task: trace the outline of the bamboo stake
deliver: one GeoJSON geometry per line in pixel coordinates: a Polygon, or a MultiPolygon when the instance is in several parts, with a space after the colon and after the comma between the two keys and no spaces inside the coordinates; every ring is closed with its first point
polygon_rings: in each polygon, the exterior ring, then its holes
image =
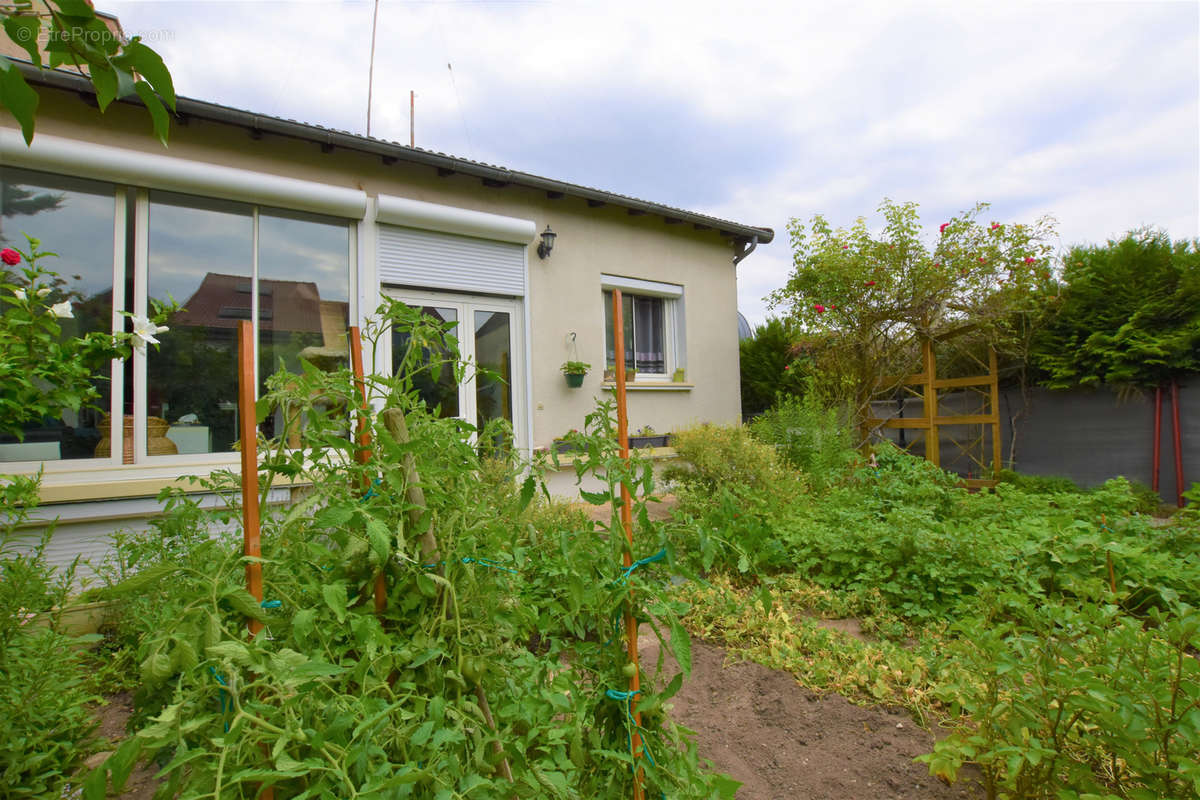
{"type": "MultiPolygon", "coordinates": [[[[240,320],[238,328],[238,417],[239,425],[243,512],[244,554],[248,559],[245,568],[247,590],[261,604],[263,597],[260,532],[260,513],[258,488],[256,382],[254,362],[254,338],[252,322],[240,320]]],[[[252,617],[246,622],[251,639],[262,630],[262,623],[252,617]]],[[[273,787],[268,786],[261,789],[258,795],[259,800],[274,800],[273,787]]]]}
{"type": "MultiPolygon", "coordinates": [[[[620,456],[628,467],[629,460],[627,398],[625,374],[622,292],[618,289],[612,291],[617,413],[617,433],[620,456]]],[[[627,702],[633,704],[636,693],[640,691],[637,623],[633,613],[632,587],[624,615],[629,662],[635,667],[629,679],[630,698],[627,702]]],[[[624,554],[623,563],[626,568],[631,567],[633,542],[631,494],[628,482],[623,480],[621,484],[620,518],[624,529],[627,545],[624,554]]],[[[631,753],[635,762],[633,798],[637,800],[643,800],[642,770],[635,765],[642,752],[642,740],[640,735],[641,711],[634,713],[635,728],[631,736],[631,753]]]]}
{"type": "MultiPolygon", "coordinates": [[[[349,329],[349,339],[352,368],[355,384],[360,394],[361,402],[356,423],[357,432],[355,454],[356,461],[361,465],[367,464],[371,455],[371,440],[366,424],[369,407],[364,374],[360,328],[352,325],[349,329]]],[[[384,572],[382,567],[376,575],[374,583],[374,608],[377,615],[383,614],[387,605],[387,590],[384,572]]],[[[370,485],[369,478],[364,475],[364,493],[369,490],[370,485]]]]}

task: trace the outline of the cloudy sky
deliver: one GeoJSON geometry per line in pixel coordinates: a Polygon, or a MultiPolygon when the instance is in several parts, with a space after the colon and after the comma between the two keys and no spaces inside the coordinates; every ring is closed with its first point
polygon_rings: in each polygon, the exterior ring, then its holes
{"type": "MultiPolygon", "coordinates": [[[[775,229],[778,237],[739,266],[739,307],[754,324],[767,314],[763,296],[784,282],[790,267],[786,220],[821,213],[838,225],[872,214],[882,198],[919,202],[930,232],[948,215],[982,201],[992,203],[991,219],[1021,221],[1049,214],[1059,219],[1060,245],[1101,241],[1143,224],[1165,227],[1175,239],[1200,235],[1200,2],[815,2],[564,2],[560,0],[381,0],[379,11],[371,134],[408,142],[410,89],[416,92],[416,143],[427,148],[775,229]]],[[[97,7],[118,14],[127,33],[142,35],[164,55],[182,95],[356,132],[365,132],[373,2],[120,2],[97,0],[97,7]]]]}

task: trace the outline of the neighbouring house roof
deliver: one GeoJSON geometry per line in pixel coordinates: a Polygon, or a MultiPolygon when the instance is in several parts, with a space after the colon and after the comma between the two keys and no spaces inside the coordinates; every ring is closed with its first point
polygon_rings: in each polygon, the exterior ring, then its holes
{"type": "MultiPolygon", "coordinates": [[[[255,138],[270,135],[313,142],[325,153],[338,148],[379,156],[384,167],[401,161],[432,167],[443,177],[458,174],[480,178],[483,185],[496,188],[515,186],[544,191],[548,198],[579,197],[593,207],[609,205],[626,209],[631,216],[650,214],[661,216],[667,224],[689,224],[698,230],[714,230],[747,246],[753,243],[768,243],[775,237],[772,228],[751,226],[599,189],[569,183],[399,143],[183,97],[178,97],[176,119],[185,123],[190,117],[244,127],[255,138]]],[[[94,89],[84,77],[61,70],[38,70],[30,65],[20,64],[24,76],[31,83],[80,93],[85,101],[94,104],[94,89]]],[[[122,101],[140,106],[139,98],[131,97],[122,101]]]]}

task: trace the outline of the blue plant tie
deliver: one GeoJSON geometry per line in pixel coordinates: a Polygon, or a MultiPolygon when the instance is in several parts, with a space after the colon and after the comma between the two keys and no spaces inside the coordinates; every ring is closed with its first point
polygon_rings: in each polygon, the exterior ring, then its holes
{"type": "MultiPolygon", "coordinates": [[[[604,693],[610,699],[625,703],[626,714],[629,725],[627,729],[628,745],[632,756],[633,751],[632,730],[640,727],[632,713],[632,703],[641,690],[635,690],[631,692],[609,689],[604,693]]],[[[656,766],[643,735],[642,744],[642,753],[652,766],[656,766]]],[[[636,765],[632,765],[632,769],[636,770],[636,765]]]]}
{"type": "Polygon", "coordinates": [[[279,600],[265,600],[260,603],[261,607],[265,609],[276,609],[282,607],[282,602],[279,600]]]}
{"type": "MultiPolygon", "coordinates": [[[[220,711],[223,717],[227,712],[227,698],[228,694],[225,688],[219,689],[219,697],[220,711]]],[[[223,687],[227,687],[227,682],[216,671],[214,667],[210,666],[209,670],[218,683],[223,687]]],[[[227,720],[224,721],[224,730],[227,734],[230,728],[227,720]]],[[[228,706],[232,706],[231,699],[228,706]]]]}
{"type": "MultiPolygon", "coordinates": [[[[459,562],[466,565],[475,564],[514,574],[520,574],[517,570],[506,567],[496,561],[488,559],[477,559],[470,557],[462,557],[459,562]]],[[[434,569],[445,564],[445,560],[421,565],[423,569],[434,569]]]]}
{"type": "Polygon", "coordinates": [[[621,576],[614,581],[612,585],[620,585],[625,583],[634,571],[640,567],[665,559],[666,555],[666,550],[665,548],[652,555],[634,562],[630,565],[623,568],[621,576]]]}
{"type": "Polygon", "coordinates": [[[383,481],[379,478],[375,478],[372,482],[371,486],[369,486],[367,492],[360,498],[360,502],[364,502],[372,497],[379,496],[379,494],[374,491],[374,488],[381,485],[383,481]]]}

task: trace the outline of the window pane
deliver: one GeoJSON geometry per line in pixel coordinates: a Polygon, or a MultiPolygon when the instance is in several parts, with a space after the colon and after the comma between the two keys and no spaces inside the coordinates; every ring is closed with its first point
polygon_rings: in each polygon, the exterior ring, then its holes
{"type": "MultiPolygon", "coordinates": [[[[445,364],[436,379],[429,370],[421,370],[413,376],[413,383],[420,397],[431,410],[440,407],[439,417],[444,418],[459,416],[459,389],[450,364],[445,364]]],[[[407,331],[392,331],[393,373],[399,370],[411,338],[407,331]]],[[[457,309],[428,306],[424,306],[421,312],[437,322],[458,322],[457,309]]],[[[423,347],[418,363],[427,363],[434,355],[439,361],[455,356],[445,350],[435,351],[423,347]]]]}
{"type": "Polygon", "coordinates": [[[149,216],[149,297],[165,301],[169,295],[185,307],[171,317],[159,351],[148,349],[148,437],[150,454],[230,452],[237,437],[237,323],[252,316],[252,219],[250,207],[152,192],[149,216]],[[165,439],[155,434],[162,425],[169,425],[165,439]]]}
{"type": "MultiPolygon", "coordinates": [[[[111,331],[114,242],[115,186],[0,166],[0,247],[16,247],[28,252],[27,234],[41,240],[41,249],[60,254],[42,260],[40,265],[60,274],[61,281],[43,301],[48,304],[71,300],[74,317],[60,320],[64,336],[79,336],[93,331],[111,331]]],[[[0,436],[0,461],[80,459],[95,457],[100,438],[99,425],[110,407],[110,373],[105,368],[92,384],[101,395],[94,402],[97,407],[65,412],[58,418],[27,423],[23,442],[9,436],[0,436]]],[[[0,282],[23,285],[22,263],[13,270],[0,263],[0,282]]]]}
{"type": "MultiPolygon", "coordinates": [[[[266,379],[281,368],[299,373],[302,359],[324,369],[348,367],[349,279],[349,227],[345,222],[316,217],[259,211],[258,287],[259,313],[259,369],[260,393],[265,391],[266,379]]],[[[282,428],[282,418],[278,412],[263,422],[262,430],[269,438],[282,428]]]]}
{"type": "Polygon", "coordinates": [[[512,423],[512,401],[511,380],[512,374],[511,329],[510,314],[503,312],[475,311],[475,325],[474,329],[476,361],[478,366],[491,372],[494,376],[479,375],[476,380],[477,427],[481,428],[491,419],[505,419],[512,423]]]}
{"type": "Polygon", "coordinates": [[[664,302],[662,298],[634,296],[634,343],[636,366],[639,372],[665,374],[664,335],[664,302]]]}
{"type": "MultiPolygon", "coordinates": [[[[633,369],[635,365],[634,356],[634,327],[633,296],[622,293],[622,307],[624,338],[624,353],[626,369],[633,369]]],[[[612,368],[615,364],[615,348],[613,328],[612,291],[604,291],[605,313],[606,368],[612,368]]]]}

